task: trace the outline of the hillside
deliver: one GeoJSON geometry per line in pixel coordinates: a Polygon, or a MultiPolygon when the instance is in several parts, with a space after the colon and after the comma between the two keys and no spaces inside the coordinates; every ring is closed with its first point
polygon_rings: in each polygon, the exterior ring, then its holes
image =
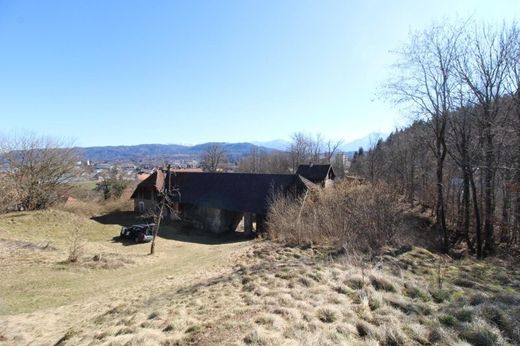
{"type": "MultiPolygon", "coordinates": [[[[201,154],[211,145],[216,142],[209,142],[190,146],[175,144],[144,144],[125,146],[106,146],[84,147],[78,148],[80,155],[86,160],[90,160],[98,162],[129,161],[139,162],[152,159],[156,160],[167,159],[171,160],[174,159],[184,160],[199,159],[201,154]]],[[[290,142],[283,140],[274,140],[272,141],[261,142],[223,143],[217,143],[222,145],[230,158],[236,160],[249,154],[255,148],[270,153],[277,151],[286,151],[290,146],[290,142]]],[[[362,138],[349,142],[343,144],[340,149],[350,155],[360,147],[368,150],[373,143],[379,138],[386,138],[387,134],[374,132],[362,138]]]]}
{"type": "Polygon", "coordinates": [[[326,248],[303,249],[287,247],[267,241],[225,241],[187,233],[176,226],[164,228],[158,241],[158,254],[147,256],[148,244],[131,245],[117,241],[120,224],[105,219],[91,220],[60,211],[50,211],[15,213],[0,216],[0,269],[4,275],[0,288],[3,293],[0,308],[0,343],[7,345],[31,344],[82,345],[204,345],[227,344],[269,345],[511,345],[520,343],[520,274],[517,269],[496,261],[453,260],[419,248],[390,250],[372,263],[357,263],[331,254],[326,248]],[[84,229],[88,240],[85,254],[77,264],[63,263],[67,250],[67,230],[72,223],[84,229]]]}
{"type": "MultiPolygon", "coordinates": [[[[203,152],[211,145],[216,143],[205,143],[192,146],[188,146],[175,144],[144,144],[128,146],[102,146],[78,148],[80,155],[86,160],[92,160],[97,162],[110,161],[136,161],[154,159],[198,159],[203,152]]],[[[229,157],[233,159],[238,159],[250,153],[253,148],[257,148],[269,152],[275,151],[273,149],[259,146],[249,143],[218,143],[223,145],[224,149],[229,157]]]]}

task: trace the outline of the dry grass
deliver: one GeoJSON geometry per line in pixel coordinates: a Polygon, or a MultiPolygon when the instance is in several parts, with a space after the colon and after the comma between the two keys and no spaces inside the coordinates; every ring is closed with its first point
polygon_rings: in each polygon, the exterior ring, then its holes
{"type": "Polygon", "coordinates": [[[385,245],[394,244],[398,241],[399,235],[403,221],[403,207],[400,202],[400,198],[396,191],[384,184],[376,185],[361,185],[344,181],[336,183],[333,189],[310,189],[305,196],[294,198],[283,196],[276,196],[270,208],[268,219],[269,236],[273,239],[291,245],[330,245],[342,250],[349,255],[376,253],[385,245]]]}
{"type": "MultiPolygon", "coordinates": [[[[303,249],[285,247],[269,242],[250,242],[234,244],[206,245],[164,240],[161,244],[176,253],[175,257],[164,256],[157,262],[142,262],[114,270],[86,269],[77,276],[99,273],[97,279],[122,281],[121,273],[132,276],[132,280],[116,283],[101,296],[72,301],[73,305],[60,306],[44,310],[34,305],[31,314],[16,314],[0,317],[0,340],[8,344],[33,343],[53,344],[60,340],[66,345],[131,345],[240,344],[263,345],[430,345],[511,345],[520,343],[520,272],[500,262],[467,260],[456,262],[419,248],[397,255],[391,251],[382,255],[372,264],[361,265],[338,258],[333,259],[324,249],[303,249]],[[153,264],[159,268],[141,277],[135,270],[153,264]],[[439,289],[436,269],[442,258],[443,287],[439,289]],[[461,278],[474,285],[462,284],[461,278]],[[237,257],[228,257],[232,251],[237,257]]],[[[53,251],[29,250],[37,255],[60,252],[59,248],[53,251]]],[[[122,256],[125,247],[112,254],[122,256]]]]}

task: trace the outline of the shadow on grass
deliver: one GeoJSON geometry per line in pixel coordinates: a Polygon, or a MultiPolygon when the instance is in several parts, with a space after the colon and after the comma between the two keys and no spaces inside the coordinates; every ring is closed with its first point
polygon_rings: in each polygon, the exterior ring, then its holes
{"type": "Polygon", "coordinates": [[[239,242],[251,240],[255,237],[246,235],[242,232],[228,232],[220,234],[216,234],[194,228],[190,225],[181,221],[176,221],[167,224],[161,225],[159,232],[158,237],[165,239],[169,239],[183,242],[204,244],[209,245],[214,245],[239,242]]]}
{"type": "MultiPolygon", "coordinates": [[[[228,232],[221,234],[216,234],[193,228],[191,225],[181,221],[175,221],[171,222],[163,222],[160,227],[158,235],[159,238],[174,240],[184,242],[212,245],[231,243],[251,240],[254,236],[247,236],[242,232],[228,232]]],[[[149,223],[152,220],[147,220],[138,214],[132,211],[119,211],[99,216],[92,217],[91,219],[102,224],[111,225],[117,225],[126,227],[137,224],[149,223]]],[[[126,239],[122,239],[118,236],[112,238],[112,243],[120,243],[125,246],[132,245],[137,244],[131,240],[126,239]]]]}
{"type": "Polygon", "coordinates": [[[131,225],[144,223],[145,221],[141,216],[132,211],[115,211],[117,212],[112,212],[104,215],[91,217],[91,219],[102,224],[110,225],[131,226],[131,225]]]}
{"type": "Polygon", "coordinates": [[[123,245],[124,246],[129,246],[142,244],[144,243],[140,242],[136,243],[135,241],[130,239],[122,238],[119,236],[114,236],[111,240],[112,243],[119,243],[123,245]]]}

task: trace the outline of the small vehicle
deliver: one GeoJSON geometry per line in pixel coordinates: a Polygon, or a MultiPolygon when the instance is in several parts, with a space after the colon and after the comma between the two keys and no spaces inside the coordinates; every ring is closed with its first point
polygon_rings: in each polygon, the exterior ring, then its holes
{"type": "Polygon", "coordinates": [[[144,242],[148,242],[152,240],[153,236],[154,229],[156,224],[153,223],[149,224],[142,224],[134,225],[127,227],[122,227],[120,233],[120,239],[127,239],[132,240],[136,243],[144,242]]]}

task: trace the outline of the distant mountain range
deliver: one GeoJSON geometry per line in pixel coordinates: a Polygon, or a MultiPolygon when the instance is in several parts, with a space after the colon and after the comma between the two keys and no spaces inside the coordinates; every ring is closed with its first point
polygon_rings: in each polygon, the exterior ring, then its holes
{"type": "Polygon", "coordinates": [[[389,136],[389,133],[376,132],[372,132],[366,136],[352,141],[344,144],[341,146],[341,150],[346,152],[350,152],[357,151],[361,146],[365,150],[371,149],[377,142],[380,138],[384,140],[389,136]]]}
{"type": "MultiPolygon", "coordinates": [[[[104,146],[77,148],[84,159],[98,162],[123,161],[140,161],[168,159],[187,160],[198,159],[205,150],[216,142],[211,142],[191,146],[175,144],[144,144],[128,146],[104,146]]],[[[290,146],[290,142],[283,140],[274,140],[265,142],[223,143],[217,143],[222,145],[228,156],[234,159],[238,159],[250,153],[253,148],[257,148],[265,152],[282,151],[288,150],[290,146]]],[[[361,147],[368,149],[377,142],[378,138],[386,139],[389,134],[381,133],[372,133],[364,137],[344,144],[340,148],[340,150],[349,153],[356,151],[361,147]]]]}
{"type": "MultiPolygon", "coordinates": [[[[103,146],[78,148],[79,153],[84,159],[98,162],[111,161],[140,161],[168,159],[187,160],[198,159],[203,152],[210,146],[217,143],[210,142],[191,146],[172,144],[144,144],[128,146],[103,146]]],[[[275,149],[255,145],[251,143],[218,143],[222,145],[228,156],[234,159],[238,159],[250,153],[253,148],[258,148],[268,152],[273,152],[275,149]]]]}

